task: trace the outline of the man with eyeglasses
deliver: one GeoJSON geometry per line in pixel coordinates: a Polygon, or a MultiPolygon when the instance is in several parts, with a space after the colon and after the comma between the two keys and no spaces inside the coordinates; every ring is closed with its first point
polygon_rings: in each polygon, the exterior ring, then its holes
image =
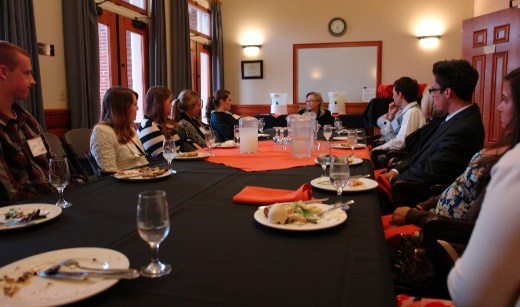
{"type": "Polygon", "coordinates": [[[434,99],[434,103],[438,110],[449,112],[446,120],[435,130],[430,132],[431,136],[421,143],[415,156],[405,160],[387,173],[380,175],[393,183],[400,180],[419,182],[430,186],[436,184],[450,184],[462,173],[473,155],[484,146],[484,130],[478,106],[470,101],[479,77],[477,71],[465,60],[439,61],[433,65],[433,82],[430,91],[434,99]]]}

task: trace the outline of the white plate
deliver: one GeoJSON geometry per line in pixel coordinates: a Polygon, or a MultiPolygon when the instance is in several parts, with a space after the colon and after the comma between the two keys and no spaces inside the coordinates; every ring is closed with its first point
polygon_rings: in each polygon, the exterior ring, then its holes
{"type": "MultiPolygon", "coordinates": [[[[20,290],[10,297],[0,293],[0,305],[5,307],[12,306],[52,306],[69,304],[94,295],[103,291],[117,283],[119,279],[109,279],[91,278],[84,280],[54,279],[35,276],[31,276],[26,282],[17,284],[20,290]]],[[[121,253],[113,250],[101,248],[72,248],[48,252],[32,256],[12,263],[0,268],[0,277],[8,276],[13,278],[17,278],[25,272],[46,270],[57,263],[67,259],[75,259],[83,266],[96,268],[111,269],[118,269],[129,268],[129,261],[127,257],[121,253]]],[[[5,281],[0,281],[0,284],[3,288],[5,281]]]]}
{"type": "MultiPolygon", "coordinates": [[[[353,192],[364,191],[376,188],[378,185],[377,181],[371,179],[365,178],[357,178],[355,179],[361,181],[365,184],[353,187],[348,186],[343,189],[343,192],[353,192]]],[[[331,184],[328,177],[327,178],[321,177],[313,179],[310,183],[313,187],[336,192],[336,188],[331,184]]]]}
{"type": "Polygon", "coordinates": [[[120,178],[114,177],[121,180],[134,181],[153,180],[169,176],[171,174],[171,170],[167,170],[167,171],[160,175],[156,177],[145,177],[139,176],[127,178],[120,178]]]}
{"type": "Polygon", "coordinates": [[[223,142],[225,143],[221,143],[215,144],[216,145],[212,148],[236,148],[240,146],[238,146],[234,143],[229,143],[223,142]]]}
{"type": "MultiPolygon", "coordinates": [[[[332,149],[333,148],[344,149],[351,149],[351,147],[345,143],[338,143],[334,144],[331,144],[332,149]]],[[[354,147],[355,149],[362,148],[364,148],[368,146],[365,144],[359,144],[359,143],[355,146],[354,147]]]]}
{"type": "MultiPolygon", "coordinates": [[[[359,158],[355,157],[353,162],[349,163],[349,165],[357,165],[363,163],[363,160],[359,158]]],[[[319,163],[317,159],[314,159],[314,161],[316,164],[320,164],[319,163]]]]}
{"type": "Polygon", "coordinates": [[[262,137],[260,138],[264,137],[268,137],[271,135],[267,134],[260,134],[259,132],[258,137],[262,137]]]}
{"type": "Polygon", "coordinates": [[[174,159],[177,160],[197,160],[205,158],[209,156],[209,153],[205,152],[198,152],[197,156],[185,157],[176,155],[174,159]]]}
{"type": "MultiPolygon", "coordinates": [[[[343,129],[342,128],[341,133],[348,133],[349,130],[354,130],[352,129],[343,129]]],[[[360,130],[356,130],[356,133],[361,133],[364,131],[360,130]]]]}
{"type": "MultiPolygon", "coordinates": [[[[340,209],[334,210],[327,214],[322,218],[318,220],[316,224],[312,223],[306,223],[302,225],[294,224],[273,224],[269,222],[262,209],[258,209],[254,215],[255,220],[259,223],[268,227],[292,231],[311,231],[315,230],[324,229],[336,226],[344,222],[347,218],[346,212],[340,209]]],[[[316,203],[310,205],[314,205],[324,210],[328,210],[331,206],[329,205],[316,203]]]]}
{"type": "Polygon", "coordinates": [[[9,230],[26,227],[42,223],[44,223],[53,219],[60,215],[63,209],[53,204],[44,204],[34,203],[36,204],[13,205],[0,208],[0,231],[9,230]],[[5,220],[5,214],[12,208],[18,212],[22,211],[26,214],[30,213],[38,208],[42,211],[48,211],[46,218],[41,219],[30,222],[22,222],[18,224],[11,226],[7,226],[4,224],[5,220]]]}
{"type": "MultiPolygon", "coordinates": [[[[347,141],[347,137],[345,136],[337,136],[332,138],[335,140],[346,141],[347,141]]],[[[356,138],[359,140],[364,140],[364,138],[360,137],[356,138]]]]}

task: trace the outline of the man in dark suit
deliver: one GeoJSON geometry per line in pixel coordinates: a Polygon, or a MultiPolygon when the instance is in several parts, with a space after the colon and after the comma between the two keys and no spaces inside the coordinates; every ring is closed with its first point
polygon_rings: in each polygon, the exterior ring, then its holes
{"type": "Polygon", "coordinates": [[[472,95],[479,77],[477,71],[466,60],[453,60],[449,61],[441,61],[434,64],[433,69],[434,78],[430,92],[439,111],[447,111],[448,115],[445,121],[441,123],[435,131],[430,131],[432,135],[423,142],[414,156],[407,159],[390,171],[380,176],[393,183],[401,179],[431,185],[440,183],[445,184],[450,184],[463,172],[473,155],[479,150],[483,148],[484,138],[484,130],[478,106],[471,102],[472,95]]]}

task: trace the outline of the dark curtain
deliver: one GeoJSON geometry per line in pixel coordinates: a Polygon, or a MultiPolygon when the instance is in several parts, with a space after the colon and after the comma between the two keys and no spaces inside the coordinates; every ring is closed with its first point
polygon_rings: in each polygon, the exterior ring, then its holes
{"type": "Polygon", "coordinates": [[[0,15],[2,19],[0,24],[1,28],[0,39],[17,45],[24,49],[30,54],[33,70],[33,77],[37,84],[31,88],[28,98],[23,101],[16,101],[20,105],[35,117],[44,130],[46,129],[42,94],[41,81],[38,53],[38,47],[35,24],[33,0],[1,0],[0,15]]]}
{"type": "Polygon", "coordinates": [[[62,0],[63,14],[65,58],[67,87],[68,98],[70,109],[70,121],[71,129],[80,128],[91,128],[99,121],[100,105],[100,76],[98,23],[95,0],[62,0]]]}
{"type": "Polygon", "coordinates": [[[167,70],[166,47],[166,36],[165,13],[165,7],[164,0],[152,0],[151,5],[151,11],[150,35],[149,44],[149,82],[150,86],[167,86],[167,70]]]}
{"type": "Polygon", "coordinates": [[[222,20],[221,9],[221,4],[215,1],[211,3],[212,19],[212,39],[211,43],[212,53],[212,85],[213,93],[220,89],[224,88],[224,61],[223,38],[222,20]]]}
{"type": "Polygon", "coordinates": [[[171,89],[175,96],[179,94],[183,89],[192,88],[191,79],[191,66],[190,43],[190,35],[188,9],[188,5],[187,0],[171,0],[171,38],[172,52],[171,56],[172,60],[172,84],[171,89]]]}

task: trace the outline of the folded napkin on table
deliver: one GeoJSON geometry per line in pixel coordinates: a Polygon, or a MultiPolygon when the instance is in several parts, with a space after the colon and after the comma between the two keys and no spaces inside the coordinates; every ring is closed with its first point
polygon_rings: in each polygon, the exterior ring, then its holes
{"type": "Polygon", "coordinates": [[[312,189],[309,183],[305,183],[298,189],[296,191],[292,190],[288,190],[276,189],[252,186],[247,186],[241,191],[233,197],[233,202],[238,203],[262,205],[272,204],[278,202],[288,202],[302,200],[308,200],[312,199],[312,189]]]}

